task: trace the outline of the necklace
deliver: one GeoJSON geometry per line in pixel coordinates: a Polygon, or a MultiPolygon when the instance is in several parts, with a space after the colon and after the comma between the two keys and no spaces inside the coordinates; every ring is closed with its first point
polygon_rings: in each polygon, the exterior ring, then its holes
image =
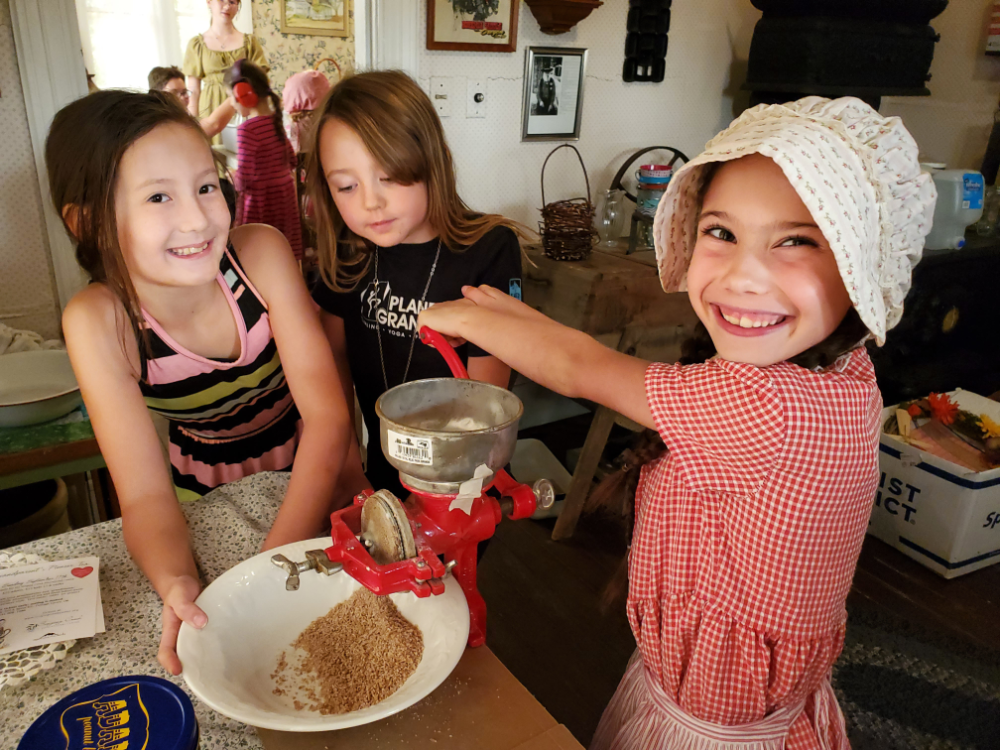
{"type": "MultiPolygon", "coordinates": [[[[376,310],[375,317],[376,327],[382,373],[386,391],[389,391],[381,335],[381,325],[376,310]]],[[[439,238],[436,254],[420,300],[421,304],[425,302],[440,257],[442,242],[439,238]]],[[[415,326],[411,336],[409,352],[401,384],[406,382],[411,363],[418,331],[415,326]]],[[[376,292],[378,288],[378,248],[376,247],[374,254],[374,280],[376,292]]]]}
{"type": "Polygon", "coordinates": [[[203,38],[210,35],[218,49],[214,51],[223,52],[233,51],[239,49],[242,45],[242,40],[240,46],[232,47],[232,44],[235,38],[231,33],[225,37],[218,31],[210,28],[208,34],[202,34],[203,38]]]}

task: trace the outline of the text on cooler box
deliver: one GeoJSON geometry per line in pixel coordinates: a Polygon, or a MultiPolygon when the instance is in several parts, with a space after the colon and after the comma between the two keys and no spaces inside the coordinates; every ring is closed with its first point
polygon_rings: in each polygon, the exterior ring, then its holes
{"type": "Polygon", "coordinates": [[[876,493],[875,504],[876,508],[882,508],[891,515],[899,515],[901,511],[904,515],[904,521],[911,522],[911,516],[917,514],[916,496],[920,493],[921,489],[899,478],[888,476],[886,472],[882,470],[879,487],[876,493]]]}
{"type": "Polygon", "coordinates": [[[421,465],[431,465],[433,461],[433,448],[430,438],[421,438],[403,434],[387,429],[387,444],[389,456],[405,462],[421,465]]]}
{"type": "MultiPolygon", "coordinates": [[[[882,432],[879,446],[880,475],[867,531],[945,578],[954,578],[1000,562],[1000,467],[978,472],[926,451],[895,434],[882,432]]],[[[961,410],[1000,423],[1000,404],[968,391],[955,390],[946,395],[961,410]]],[[[884,426],[900,407],[891,406],[884,409],[881,417],[884,426]]]]}

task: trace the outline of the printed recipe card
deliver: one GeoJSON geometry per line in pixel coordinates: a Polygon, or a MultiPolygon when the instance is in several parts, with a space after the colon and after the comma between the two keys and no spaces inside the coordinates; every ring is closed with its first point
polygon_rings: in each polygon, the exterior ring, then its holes
{"type": "Polygon", "coordinates": [[[90,637],[104,630],[103,606],[101,602],[98,570],[99,557],[84,557],[71,560],[48,562],[0,570],[0,654],[46,644],[90,637]]]}

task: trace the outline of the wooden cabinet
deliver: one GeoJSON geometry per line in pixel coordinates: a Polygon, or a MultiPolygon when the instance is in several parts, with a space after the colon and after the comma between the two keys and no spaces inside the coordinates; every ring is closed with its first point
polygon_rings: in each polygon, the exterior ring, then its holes
{"type": "Polygon", "coordinates": [[[686,293],[663,293],[656,268],[650,253],[638,253],[632,256],[624,256],[624,245],[613,251],[595,250],[588,259],[580,261],[555,261],[544,256],[540,245],[526,245],[525,250],[523,292],[525,302],[553,319],[606,341],[609,334],[621,335],[627,327],[659,328],[661,337],[666,331],[661,329],[690,329],[696,321],[686,293]]]}

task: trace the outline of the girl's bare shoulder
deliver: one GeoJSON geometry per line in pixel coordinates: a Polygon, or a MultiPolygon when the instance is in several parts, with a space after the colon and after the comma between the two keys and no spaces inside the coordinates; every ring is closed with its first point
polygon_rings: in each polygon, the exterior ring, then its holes
{"type": "Polygon", "coordinates": [[[125,307],[117,296],[104,283],[91,283],[72,297],[63,312],[62,318],[64,326],[71,324],[78,326],[84,325],[101,328],[107,323],[114,323],[116,316],[125,315],[125,307]]]}
{"type": "Polygon", "coordinates": [[[119,298],[104,283],[91,283],[71,298],[62,315],[63,333],[71,350],[75,345],[102,352],[134,369],[138,364],[138,349],[125,307],[119,298]]]}
{"type": "Polygon", "coordinates": [[[250,273],[250,266],[259,265],[266,267],[278,261],[286,260],[285,255],[294,262],[294,256],[287,240],[283,234],[275,228],[264,224],[248,224],[232,229],[228,238],[241,263],[250,273]]]}
{"type": "Polygon", "coordinates": [[[291,274],[301,279],[301,273],[288,241],[280,231],[271,226],[260,224],[248,224],[233,229],[230,233],[230,241],[239,261],[253,285],[267,298],[269,290],[276,286],[283,286],[291,274]]]}

